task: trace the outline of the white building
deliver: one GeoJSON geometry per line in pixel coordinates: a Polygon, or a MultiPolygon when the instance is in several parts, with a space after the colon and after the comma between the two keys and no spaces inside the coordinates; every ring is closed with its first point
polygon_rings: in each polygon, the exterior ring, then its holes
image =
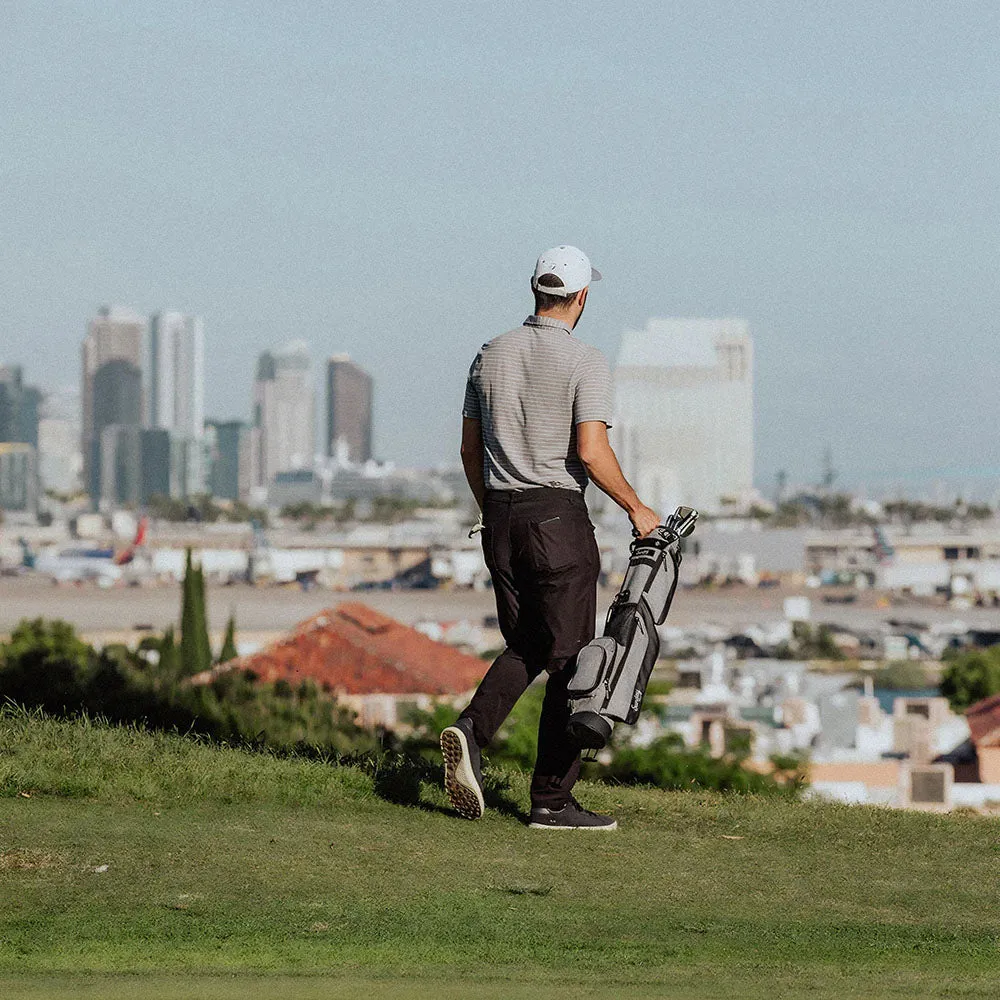
{"type": "Polygon", "coordinates": [[[146,425],[151,428],[167,430],[171,437],[171,494],[185,496],[203,492],[205,488],[204,402],[205,398],[204,354],[204,332],[202,318],[175,312],[160,312],[151,317],[148,355],[146,359],[146,425]]]}
{"type": "Polygon", "coordinates": [[[79,424],[74,421],[52,418],[43,418],[39,421],[38,436],[38,450],[39,478],[42,489],[70,494],[79,489],[82,469],[82,456],[80,452],[79,424]]]}
{"type": "Polygon", "coordinates": [[[277,473],[313,469],[314,460],[314,392],[308,347],[303,341],[293,341],[278,351],[262,353],[259,357],[257,375],[254,386],[253,457],[253,482],[256,490],[263,494],[269,489],[277,473]]]}
{"type": "Polygon", "coordinates": [[[46,394],[41,406],[38,433],[38,464],[40,485],[43,490],[52,490],[62,493],[72,493],[80,489],[83,458],[80,448],[80,391],[71,387],[63,387],[46,394]]]}
{"type": "Polygon", "coordinates": [[[746,322],[739,319],[652,319],[643,331],[629,331],[623,335],[614,376],[615,399],[613,437],[624,471],[644,502],[663,512],[684,503],[708,512],[719,511],[724,499],[739,502],[750,497],[753,486],[753,347],[746,322]]]}

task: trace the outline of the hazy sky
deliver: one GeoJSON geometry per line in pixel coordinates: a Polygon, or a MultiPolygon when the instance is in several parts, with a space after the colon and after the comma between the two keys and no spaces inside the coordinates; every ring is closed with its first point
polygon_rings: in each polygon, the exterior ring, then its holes
{"type": "Polygon", "coordinates": [[[604,273],[577,333],[613,357],[621,331],[654,316],[745,316],[757,348],[757,482],[767,490],[780,467],[796,481],[814,481],[828,441],[846,483],[907,483],[917,492],[936,478],[989,484],[1000,475],[1000,361],[997,350],[1000,147],[1000,7],[993,2],[573,3],[138,2],[0,2],[0,360],[21,361],[44,388],[77,380],[85,321],[101,303],[195,311],[206,319],[209,416],[247,416],[255,354],[295,337],[310,342],[315,362],[346,350],[377,377],[376,440],[378,454],[407,464],[455,460],[464,374],[480,342],[520,322],[529,311],[528,279],[538,251],[563,241],[582,246],[604,273]]]}

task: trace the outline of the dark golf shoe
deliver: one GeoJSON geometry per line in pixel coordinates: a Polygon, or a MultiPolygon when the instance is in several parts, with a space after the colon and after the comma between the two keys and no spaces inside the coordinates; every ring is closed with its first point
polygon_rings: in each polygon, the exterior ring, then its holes
{"type": "Polygon", "coordinates": [[[445,788],[451,804],[462,817],[472,820],[480,818],[484,811],[481,770],[481,754],[473,736],[473,729],[471,720],[460,718],[455,724],[444,729],[441,734],[440,741],[445,771],[445,788]]]}
{"type": "Polygon", "coordinates": [[[617,829],[617,823],[612,817],[598,814],[583,808],[572,796],[569,802],[561,809],[555,810],[537,806],[531,810],[529,827],[533,829],[560,830],[589,830],[612,831],[617,829]]]}

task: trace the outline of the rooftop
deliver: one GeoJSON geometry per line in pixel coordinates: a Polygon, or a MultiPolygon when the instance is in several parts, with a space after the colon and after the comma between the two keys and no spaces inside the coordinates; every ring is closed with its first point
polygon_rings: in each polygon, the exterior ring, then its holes
{"type": "Polygon", "coordinates": [[[255,655],[242,657],[197,677],[194,682],[206,683],[221,671],[236,670],[251,671],[266,683],[282,679],[295,684],[310,679],[325,689],[341,695],[396,694],[458,695],[473,689],[482,678],[489,664],[478,658],[446,646],[360,602],[347,602],[323,611],[300,623],[292,632],[255,655]]]}
{"type": "Polygon", "coordinates": [[[973,742],[978,746],[991,746],[1000,745],[1000,695],[995,695],[975,703],[965,711],[973,742]]]}

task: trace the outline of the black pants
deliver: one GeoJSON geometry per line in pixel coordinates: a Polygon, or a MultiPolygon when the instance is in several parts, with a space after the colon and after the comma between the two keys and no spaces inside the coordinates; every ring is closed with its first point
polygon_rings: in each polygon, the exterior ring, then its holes
{"type": "Polygon", "coordinates": [[[491,741],[522,693],[543,670],[549,672],[540,723],[536,764],[531,786],[532,805],[560,809],[568,800],[580,771],[579,752],[565,734],[568,715],[567,685],[579,650],[594,637],[596,610],[596,587],[600,566],[599,552],[582,494],[568,489],[537,488],[523,491],[491,491],[485,496],[483,542],[485,560],[493,581],[500,628],[507,645],[487,673],[462,716],[471,720],[476,743],[483,748],[491,741]]]}

